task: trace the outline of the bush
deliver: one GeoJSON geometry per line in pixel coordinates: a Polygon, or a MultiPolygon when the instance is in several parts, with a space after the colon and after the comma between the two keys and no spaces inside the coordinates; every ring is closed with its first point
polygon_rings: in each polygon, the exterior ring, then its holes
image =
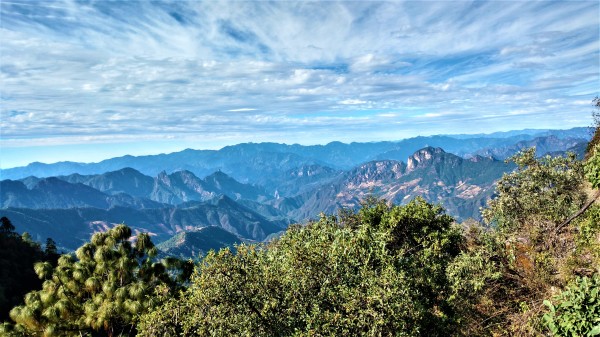
{"type": "Polygon", "coordinates": [[[543,316],[544,323],[553,335],[560,336],[595,336],[600,335],[600,278],[597,274],[590,278],[587,277],[579,278],[564,291],[554,298],[552,302],[545,299],[544,303],[548,308],[550,312],[543,316]]]}
{"type": "Polygon", "coordinates": [[[446,303],[449,289],[444,270],[459,252],[461,236],[454,227],[452,218],[444,214],[441,208],[417,199],[404,206],[387,207],[382,201],[366,205],[356,214],[347,213],[341,216],[324,216],[319,221],[303,226],[292,226],[282,237],[267,245],[239,245],[235,254],[228,249],[209,253],[195,273],[191,287],[177,299],[170,300],[143,317],[139,326],[140,336],[185,334],[193,335],[270,336],[448,336],[453,328],[452,313],[446,303]]]}
{"type": "Polygon", "coordinates": [[[600,144],[598,144],[592,149],[591,155],[588,159],[585,164],[585,172],[587,180],[591,183],[593,188],[597,189],[600,188],[600,144]]]}

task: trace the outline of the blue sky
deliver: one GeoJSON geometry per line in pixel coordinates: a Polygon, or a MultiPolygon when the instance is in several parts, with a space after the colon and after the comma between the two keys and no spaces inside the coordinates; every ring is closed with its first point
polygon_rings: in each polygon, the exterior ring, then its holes
{"type": "Polygon", "coordinates": [[[120,155],[170,152],[188,148],[205,149],[243,142],[269,141],[308,144],[357,141],[397,140],[418,135],[489,132],[528,128],[566,128],[591,125],[591,101],[600,92],[600,6],[598,1],[447,1],[369,2],[245,1],[33,1],[1,0],[0,5],[0,147],[2,168],[24,165],[32,161],[51,162],[66,160],[88,162],[120,155]]]}

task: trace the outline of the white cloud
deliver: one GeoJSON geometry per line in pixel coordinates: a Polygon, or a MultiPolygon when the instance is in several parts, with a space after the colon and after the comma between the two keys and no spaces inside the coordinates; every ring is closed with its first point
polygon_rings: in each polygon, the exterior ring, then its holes
{"type": "Polygon", "coordinates": [[[358,99],[346,99],[341,101],[340,100],[339,104],[348,105],[356,105],[368,103],[366,101],[358,99]]]}
{"type": "Polygon", "coordinates": [[[239,108],[235,109],[230,109],[226,111],[233,112],[242,112],[255,111],[259,109],[251,108],[239,108]]]}
{"type": "Polygon", "coordinates": [[[560,2],[270,2],[96,2],[85,4],[70,2],[0,2],[1,101],[0,144],[5,147],[21,141],[51,138],[66,142],[99,142],[98,137],[173,137],[181,134],[214,132],[215,137],[231,131],[240,139],[262,135],[265,140],[284,128],[299,133],[314,131],[322,137],[346,136],[362,122],[364,126],[355,137],[392,134],[390,119],[409,125],[415,116],[422,116],[430,125],[419,125],[419,131],[454,128],[459,134],[465,125],[452,122],[461,118],[494,121],[478,124],[479,132],[528,124],[542,112],[554,117],[534,121],[541,127],[573,127],[578,115],[589,115],[591,99],[598,93],[597,84],[600,80],[598,16],[599,4],[594,1],[560,2]],[[320,125],[326,125],[331,132],[319,133],[320,125]],[[524,111],[510,120],[511,111],[524,111]]]}

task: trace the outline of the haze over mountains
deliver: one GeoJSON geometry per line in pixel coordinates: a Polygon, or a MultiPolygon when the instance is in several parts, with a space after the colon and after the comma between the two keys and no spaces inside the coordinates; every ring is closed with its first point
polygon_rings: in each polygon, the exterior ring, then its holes
{"type": "Polygon", "coordinates": [[[11,219],[20,231],[27,231],[40,241],[52,236],[63,249],[74,249],[89,238],[92,233],[124,222],[137,231],[150,231],[157,243],[175,236],[166,247],[177,255],[197,256],[211,247],[245,241],[262,241],[284,230],[288,224],[316,217],[321,213],[332,213],[342,207],[356,208],[365,197],[372,195],[400,204],[418,196],[443,205],[451,215],[463,220],[470,217],[479,218],[479,209],[493,194],[495,181],[514,168],[502,160],[522,149],[536,145],[539,155],[556,154],[572,151],[581,154],[590,136],[588,127],[566,130],[528,130],[488,135],[418,137],[395,142],[357,143],[345,144],[336,142],[325,145],[308,146],[267,143],[229,146],[217,151],[195,150],[141,157],[126,156],[89,164],[69,162],[50,164],[33,163],[25,167],[2,170],[0,186],[1,214],[11,219]],[[220,241],[208,242],[212,232],[220,241]],[[204,234],[182,235],[199,231],[204,234]],[[201,230],[212,225],[212,230],[201,230]]]}

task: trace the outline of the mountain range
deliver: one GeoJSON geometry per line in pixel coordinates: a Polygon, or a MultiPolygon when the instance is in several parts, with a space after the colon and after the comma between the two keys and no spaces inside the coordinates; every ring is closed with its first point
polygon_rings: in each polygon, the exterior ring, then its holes
{"type": "Polygon", "coordinates": [[[261,241],[278,235],[289,224],[317,217],[321,213],[332,213],[343,207],[356,209],[364,198],[371,195],[384,198],[391,203],[404,203],[417,196],[443,205],[451,215],[460,220],[479,217],[479,210],[493,194],[495,181],[515,167],[502,160],[525,148],[536,146],[539,155],[564,153],[569,150],[581,155],[590,136],[588,127],[568,130],[529,130],[491,135],[418,137],[395,142],[357,143],[345,144],[336,142],[321,146],[308,146],[267,143],[229,146],[217,151],[189,150],[174,153],[140,157],[126,156],[89,164],[66,162],[51,164],[34,163],[24,167],[1,170],[0,193],[1,215],[9,217],[20,231],[27,231],[40,241],[51,236],[64,250],[72,250],[88,239],[93,232],[107,229],[119,223],[127,223],[137,232],[150,232],[155,242],[163,242],[162,249],[172,255],[196,257],[211,249],[247,241],[261,241]]]}

